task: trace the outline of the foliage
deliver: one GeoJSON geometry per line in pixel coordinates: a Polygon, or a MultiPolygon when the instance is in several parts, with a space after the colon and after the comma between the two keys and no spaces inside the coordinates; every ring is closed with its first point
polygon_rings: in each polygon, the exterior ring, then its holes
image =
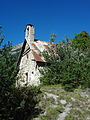
{"type": "Polygon", "coordinates": [[[82,32],[79,33],[81,34],[76,34],[75,37],[72,42],[75,47],[85,50],[87,50],[87,48],[90,49],[90,36],[86,31],[82,31],[82,32]]]}
{"type": "Polygon", "coordinates": [[[74,109],[73,108],[71,113],[70,111],[70,114],[67,116],[66,116],[65,120],[85,120],[85,119],[87,120],[87,117],[86,119],[85,117],[82,111],[74,109]]]}
{"type": "Polygon", "coordinates": [[[50,41],[53,42],[55,41],[56,36],[57,35],[53,33],[51,34],[50,35],[50,41]]]}
{"type": "Polygon", "coordinates": [[[41,120],[57,120],[59,113],[61,112],[59,107],[47,107],[46,111],[46,115],[42,115],[40,116],[41,120]]]}
{"type": "MultiPolygon", "coordinates": [[[[47,66],[42,70],[40,70],[40,71],[42,75],[40,78],[40,79],[42,83],[47,85],[56,84],[61,84],[65,89],[69,90],[73,90],[73,89],[78,87],[79,86],[90,87],[90,71],[89,73],[90,65],[90,52],[88,48],[87,49],[85,52],[83,49],[81,49],[76,47],[75,44],[72,44],[72,41],[65,41],[67,42],[62,43],[64,42],[57,43],[55,47],[53,47],[53,42],[49,48],[47,53],[47,51],[44,51],[43,55],[48,63],[50,63],[49,65],[45,65],[47,66]]],[[[89,43],[88,47],[90,45],[89,43]]]]}
{"type": "Polygon", "coordinates": [[[15,84],[17,79],[18,66],[16,65],[17,59],[17,54],[13,54],[12,50],[12,46],[10,42],[9,42],[3,46],[3,34],[1,30],[0,33],[0,120],[25,120],[29,117],[31,117],[27,120],[29,120],[31,119],[33,115],[37,113],[36,108],[35,109],[37,102],[38,104],[38,98],[37,98],[40,92],[40,88],[38,87],[29,87],[15,88],[15,84]]]}
{"type": "MultiPolygon", "coordinates": [[[[4,37],[4,35],[2,33],[1,29],[0,32],[0,46],[3,41],[4,37]]],[[[0,30],[2,27],[3,26],[0,26],[0,30]]]]}
{"type": "Polygon", "coordinates": [[[1,105],[2,101],[4,101],[5,98],[3,98],[9,94],[7,93],[11,91],[11,86],[15,83],[16,77],[17,72],[16,65],[17,56],[11,52],[12,48],[11,43],[9,42],[3,46],[2,43],[3,45],[3,40],[4,38],[2,37],[3,35],[2,31],[0,31],[1,35],[0,33],[0,44],[1,42],[0,46],[1,44],[0,49],[0,103],[1,105]]]}
{"type": "Polygon", "coordinates": [[[13,88],[11,92],[9,93],[7,97],[5,97],[5,101],[3,106],[1,106],[0,113],[0,119],[7,120],[27,120],[27,119],[31,120],[31,118],[35,115],[39,113],[39,109],[37,109],[35,108],[37,103],[39,102],[39,95],[41,92],[39,87],[24,87],[20,88],[13,88]]]}
{"type": "Polygon", "coordinates": [[[89,88],[83,89],[80,87],[79,87],[73,91],[72,92],[66,91],[59,85],[45,85],[41,87],[41,91],[42,91],[44,95],[42,100],[41,98],[40,104],[42,107],[44,112],[40,114],[40,120],[50,120],[51,117],[52,119],[52,120],[56,118],[60,119],[61,120],[63,119],[68,120],[88,120],[90,117],[90,105],[89,107],[90,101],[90,90],[89,88]],[[55,96],[59,96],[54,99],[53,98],[54,102],[52,102],[51,95],[51,94],[55,96]],[[62,99],[64,101],[66,101],[66,103],[62,103],[62,99]],[[56,113],[58,112],[59,114],[56,113]],[[46,94],[47,93],[49,94],[46,94]],[[57,114],[54,114],[55,113],[57,114]]]}

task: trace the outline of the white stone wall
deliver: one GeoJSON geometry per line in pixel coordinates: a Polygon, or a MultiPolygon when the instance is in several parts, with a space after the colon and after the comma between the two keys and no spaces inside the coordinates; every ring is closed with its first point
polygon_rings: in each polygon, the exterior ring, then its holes
{"type": "MultiPolygon", "coordinates": [[[[20,63],[19,67],[20,69],[18,74],[19,78],[19,79],[16,84],[21,86],[24,86],[25,84],[32,85],[36,85],[40,84],[39,78],[40,76],[39,68],[41,67],[38,68],[37,64],[32,53],[32,49],[33,50],[38,54],[47,49],[46,48],[44,45],[48,45],[49,44],[43,41],[40,41],[40,40],[36,42],[34,42],[34,26],[30,24],[29,23],[26,27],[25,32],[25,37],[27,44],[26,43],[25,49],[22,57],[20,63]],[[31,50],[27,53],[24,52],[26,51],[29,49],[31,50]],[[32,44],[33,42],[35,46],[32,46],[31,42],[32,44]],[[37,50],[36,48],[37,46],[37,50]]],[[[41,58],[44,62],[44,58],[42,57],[41,58]]]]}
{"type": "Polygon", "coordinates": [[[27,25],[25,33],[25,39],[26,39],[28,44],[31,44],[29,43],[34,42],[34,26],[27,25]]]}
{"type": "Polygon", "coordinates": [[[40,84],[40,83],[39,79],[40,75],[36,61],[35,61],[31,51],[30,52],[25,55],[21,58],[20,66],[20,70],[18,76],[19,74],[19,79],[17,83],[18,85],[23,86],[26,84],[31,85],[36,85],[40,84]],[[28,81],[27,79],[28,76],[28,81]],[[28,54],[28,56],[26,55],[28,54]]]}

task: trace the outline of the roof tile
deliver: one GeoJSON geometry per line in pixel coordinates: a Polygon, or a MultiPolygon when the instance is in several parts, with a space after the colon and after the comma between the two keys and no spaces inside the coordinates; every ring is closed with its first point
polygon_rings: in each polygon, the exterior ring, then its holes
{"type": "Polygon", "coordinates": [[[41,57],[42,56],[40,56],[33,50],[32,49],[32,53],[36,61],[43,62],[44,62],[41,57]]]}

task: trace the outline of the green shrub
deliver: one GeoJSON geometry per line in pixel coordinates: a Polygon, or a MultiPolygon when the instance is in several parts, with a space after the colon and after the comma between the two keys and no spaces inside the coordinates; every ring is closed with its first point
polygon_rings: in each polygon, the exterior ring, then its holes
{"type": "Polygon", "coordinates": [[[90,87],[90,71],[89,73],[90,65],[90,52],[88,48],[85,49],[85,50],[78,48],[72,44],[72,41],[67,41],[69,42],[62,43],[58,43],[55,48],[51,47],[54,45],[52,43],[49,49],[49,52],[44,52],[43,55],[45,58],[45,59],[49,65],[46,64],[46,68],[45,66],[44,69],[40,70],[42,76],[40,78],[41,83],[47,85],[51,85],[60,84],[67,90],[71,90],[71,91],[80,86],[85,87],[90,87]]]}
{"type": "Polygon", "coordinates": [[[39,110],[40,109],[36,109],[36,105],[38,104],[40,96],[39,98],[39,96],[41,92],[39,87],[23,87],[19,88],[13,88],[11,92],[8,93],[10,94],[5,97],[5,101],[2,101],[2,105],[0,111],[0,119],[5,120],[27,120],[28,118],[31,119],[34,115],[38,114],[39,110]]]}
{"type": "Polygon", "coordinates": [[[75,120],[73,116],[71,115],[69,115],[65,117],[65,120],[75,120]]]}
{"type": "Polygon", "coordinates": [[[1,30],[1,25],[0,27],[0,120],[27,120],[27,118],[31,119],[35,113],[36,115],[37,113],[37,111],[36,106],[39,101],[38,98],[39,93],[41,92],[39,87],[27,87],[15,88],[15,85],[17,77],[16,78],[18,71],[18,66],[16,64],[17,58],[17,54],[12,54],[12,46],[10,42],[6,43],[8,44],[3,44],[3,40],[4,38],[3,34],[1,30]]]}

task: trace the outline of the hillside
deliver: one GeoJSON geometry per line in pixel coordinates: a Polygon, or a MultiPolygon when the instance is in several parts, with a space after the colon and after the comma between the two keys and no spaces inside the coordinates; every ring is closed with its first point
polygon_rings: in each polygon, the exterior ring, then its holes
{"type": "Polygon", "coordinates": [[[12,47],[12,51],[14,54],[17,53],[19,54],[21,51],[23,43],[21,43],[12,47]]]}
{"type": "Polygon", "coordinates": [[[50,86],[45,86],[41,87],[42,95],[41,101],[39,102],[39,106],[42,110],[42,112],[38,117],[33,119],[34,120],[90,120],[90,89],[83,89],[83,90],[79,88],[77,90],[76,88],[74,92],[67,92],[60,87],[62,86],[57,85],[54,85],[50,86]]]}

